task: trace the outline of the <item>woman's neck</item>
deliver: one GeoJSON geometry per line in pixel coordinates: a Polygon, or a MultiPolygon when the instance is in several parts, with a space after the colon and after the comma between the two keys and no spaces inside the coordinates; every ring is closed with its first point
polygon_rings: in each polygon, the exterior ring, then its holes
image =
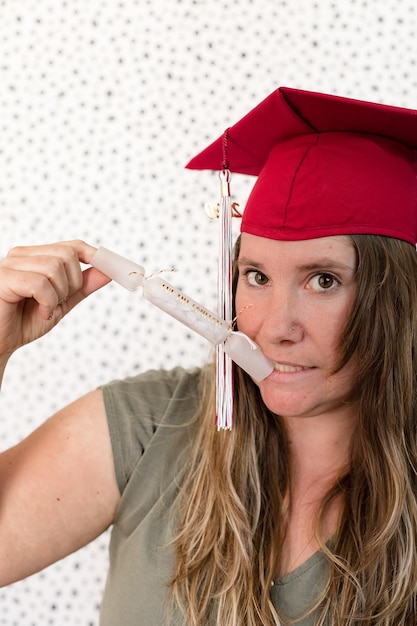
{"type": "Polygon", "coordinates": [[[353,433],[356,427],[356,417],[350,409],[333,415],[317,416],[309,418],[283,418],[287,436],[291,467],[292,483],[293,487],[315,485],[318,490],[328,488],[339,476],[347,471],[349,465],[351,441],[353,433]]]}
{"type": "MultiPolygon", "coordinates": [[[[355,419],[346,414],[342,419],[307,418],[284,420],[287,431],[291,468],[291,487],[287,496],[286,509],[282,522],[282,530],[284,538],[280,560],[277,569],[277,575],[281,576],[293,570],[304,562],[313,554],[318,551],[320,547],[315,535],[317,517],[325,497],[338,480],[348,471],[351,439],[355,426],[355,419]]],[[[325,511],[320,530],[321,538],[325,543],[334,535],[337,529],[343,502],[342,495],[340,494],[334,498],[325,511]]]]}

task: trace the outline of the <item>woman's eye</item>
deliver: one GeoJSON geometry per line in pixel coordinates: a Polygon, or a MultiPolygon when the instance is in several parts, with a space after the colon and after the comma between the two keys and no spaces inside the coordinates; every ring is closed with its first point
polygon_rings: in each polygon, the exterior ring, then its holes
{"type": "Polygon", "coordinates": [[[266,275],[259,271],[254,270],[250,270],[246,272],[246,274],[247,280],[250,285],[255,286],[263,286],[268,284],[268,278],[266,275]]]}
{"type": "Polygon", "coordinates": [[[321,290],[330,290],[340,284],[336,277],[331,274],[327,273],[321,273],[316,275],[311,279],[311,283],[314,289],[321,290]]]}

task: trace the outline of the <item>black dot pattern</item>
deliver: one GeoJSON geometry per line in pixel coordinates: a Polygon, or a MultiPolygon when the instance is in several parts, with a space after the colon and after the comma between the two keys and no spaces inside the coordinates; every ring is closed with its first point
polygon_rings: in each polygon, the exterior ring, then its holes
{"type": "MultiPolygon", "coordinates": [[[[166,275],[168,280],[208,308],[215,308],[217,239],[216,224],[205,217],[204,203],[217,202],[218,184],[216,173],[184,171],[185,162],[279,85],[322,91],[417,108],[417,11],[414,0],[299,0],[232,0],[228,3],[212,0],[0,0],[0,256],[14,245],[43,243],[79,237],[95,245],[106,245],[144,266],[149,273],[174,267],[179,271],[166,275]]],[[[105,381],[155,367],[203,364],[212,353],[208,343],[134,293],[112,284],[84,302],[49,335],[17,353],[8,366],[0,399],[0,444],[3,449],[19,440],[59,407],[105,381]]],[[[91,545],[41,573],[0,591],[0,626],[96,626],[107,564],[107,533],[91,545]]],[[[252,182],[238,175],[232,179],[233,198],[243,206],[252,182]]]]}

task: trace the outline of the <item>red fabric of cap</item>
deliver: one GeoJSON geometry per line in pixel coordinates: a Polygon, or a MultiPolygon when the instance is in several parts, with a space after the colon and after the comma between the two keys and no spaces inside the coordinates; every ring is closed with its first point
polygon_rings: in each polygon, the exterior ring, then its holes
{"type": "MultiPolygon", "coordinates": [[[[281,87],[228,130],[227,157],[232,172],[258,175],[244,212],[241,231],[273,239],[298,240],[341,234],[379,234],[399,238],[415,245],[417,240],[417,112],[413,110],[281,87]]],[[[223,135],[186,165],[194,169],[220,169],[223,159],[223,135]]]]}

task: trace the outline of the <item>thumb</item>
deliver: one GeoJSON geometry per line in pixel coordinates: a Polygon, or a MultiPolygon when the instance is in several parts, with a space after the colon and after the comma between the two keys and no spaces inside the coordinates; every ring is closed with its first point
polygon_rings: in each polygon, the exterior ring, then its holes
{"type": "Polygon", "coordinates": [[[111,282],[111,278],[101,272],[93,267],[91,267],[83,271],[83,285],[81,291],[83,299],[111,282]]]}
{"type": "Polygon", "coordinates": [[[91,267],[83,271],[83,284],[80,290],[69,296],[63,304],[59,307],[62,317],[90,295],[111,282],[110,278],[95,268],[91,267]]]}

